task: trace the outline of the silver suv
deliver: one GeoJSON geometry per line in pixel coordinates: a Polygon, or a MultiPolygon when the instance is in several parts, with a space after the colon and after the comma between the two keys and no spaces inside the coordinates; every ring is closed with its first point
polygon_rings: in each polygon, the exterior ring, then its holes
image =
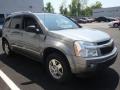
{"type": "Polygon", "coordinates": [[[85,75],[87,71],[88,72],[94,72],[105,69],[114,63],[116,59],[117,55],[117,49],[114,44],[113,39],[107,34],[103,32],[96,30],[82,27],[68,18],[64,16],[58,14],[42,13],[22,12],[17,12],[6,18],[5,23],[3,27],[2,44],[4,52],[6,55],[10,55],[14,53],[19,53],[26,56],[43,63],[46,67],[46,69],[49,75],[55,80],[59,82],[63,82],[69,79],[72,75],[73,74],[78,74],[85,75]]]}

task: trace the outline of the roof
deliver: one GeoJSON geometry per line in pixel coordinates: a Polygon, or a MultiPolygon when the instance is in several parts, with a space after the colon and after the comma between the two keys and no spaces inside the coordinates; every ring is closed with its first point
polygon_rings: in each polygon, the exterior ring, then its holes
{"type": "Polygon", "coordinates": [[[34,15],[45,14],[49,14],[47,15],[52,14],[56,14],[54,13],[34,13],[30,11],[21,11],[19,12],[15,12],[10,14],[7,18],[19,15],[25,15],[25,14],[27,15],[32,14],[30,15],[34,15]]]}

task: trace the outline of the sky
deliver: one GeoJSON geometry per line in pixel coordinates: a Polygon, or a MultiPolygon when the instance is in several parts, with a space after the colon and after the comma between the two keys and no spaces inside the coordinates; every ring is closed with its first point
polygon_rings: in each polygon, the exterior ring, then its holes
{"type": "MultiPolygon", "coordinates": [[[[88,0],[88,5],[92,5],[93,4],[97,1],[100,1],[102,3],[103,7],[103,8],[110,7],[120,6],[120,0],[88,0]]],[[[51,3],[54,8],[56,13],[59,13],[59,8],[62,4],[62,1],[65,1],[63,0],[42,0],[44,1],[44,5],[46,5],[47,2],[51,2],[51,3]]],[[[70,5],[71,0],[65,0],[66,1],[66,7],[69,3],[70,5]]]]}

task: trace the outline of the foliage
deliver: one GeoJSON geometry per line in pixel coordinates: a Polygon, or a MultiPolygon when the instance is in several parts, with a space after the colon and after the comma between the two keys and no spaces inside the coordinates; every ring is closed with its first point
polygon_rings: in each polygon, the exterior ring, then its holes
{"type": "MultiPolygon", "coordinates": [[[[59,10],[61,14],[68,16],[72,16],[76,17],[81,16],[91,16],[92,14],[92,10],[95,9],[103,7],[102,6],[101,2],[97,1],[92,5],[91,6],[87,6],[87,4],[88,0],[72,0],[71,4],[67,6],[69,7],[66,7],[65,3],[66,5],[66,0],[63,0],[63,1],[62,5],[61,5],[59,10]]],[[[50,12],[54,12],[54,8],[52,6],[50,2],[49,1],[46,5],[45,9],[46,11],[52,13],[50,12]]]]}
{"type": "Polygon", "coordinates": [[[54,8],[52,6],[50,2],[49,1],[46,5],[45,10],[46,12],[53,13],[54,12],[54,8]]]}
{"type": "Polygon", "coordinates": [[[93,9],[97,9],[102,7],[102,6],[101,2],[97,1],[96,0],[95,4],[92,5],[88,7],[88,5],[84,10],[84,16],[92,16],[92,13],[93,9]]]}
{"type": "Polygon", "coordinates": [[[101,2],[98,1],[90,7],[93,9],[101,8],[102,6],[101,2]]]}
{"type": "Polygon", "coordinates": [[[70,17],[71,16],[79,16],[80,15],[81,7],[81,3],[80,5],[79,0],[72,0],[72,2],[69,6],[70,17]]]}
{"type": "Polygon", "coordinates": [[[68,10],[68,9],[63,7],[63,4],[60,8],[60,13],[67,16],[69,15],[68,10]]]}
{"type": "Polygon", "coordinates": [[[72,0],[72,2],[69,6],[68,9],[69,7],[69,15],[72,16],[76,16],[74,17],[79,16],[92,16],[92,10],[95,9],[103,7],[102,6],[101,2],[97,1],[92,5],[91,6],[87,6],[87,4],[88,0],[72,0]]]}

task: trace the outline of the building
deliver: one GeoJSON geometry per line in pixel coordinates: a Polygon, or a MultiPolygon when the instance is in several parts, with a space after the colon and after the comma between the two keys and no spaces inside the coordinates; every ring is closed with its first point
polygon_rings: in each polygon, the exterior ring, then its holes
{"type": "Polygon", "coordinates": [[[25,11],[31,11],[36,13],[39,12],[43,12],[43,6],[44,8],[43,0],[0,0],[0,16],[1,18],[5,17],[10,14],[14,12],[25,11]]]}
{"type": "Polygon", "coordinates": [[[98,17],[102,16],[111,17],[120,17],[120,7],[111,7],[109,8],[94,9],[93,12],[93,17],[98,17]]]}

